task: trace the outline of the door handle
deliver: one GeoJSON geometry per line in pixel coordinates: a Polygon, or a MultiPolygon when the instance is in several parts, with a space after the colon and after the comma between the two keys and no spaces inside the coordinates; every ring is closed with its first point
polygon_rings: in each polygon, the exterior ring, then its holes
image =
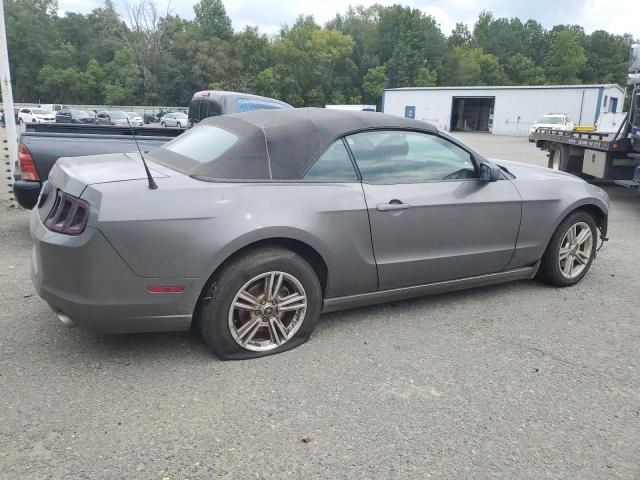
{"type": "Polygon", "coordinates": [[[378,204],[377,206],[377,210],[380,211],[393,211],[404,210],[408,209],[412,205],[405,203],[403,203],[399,201],[391,201],[390,203],[378,204]]]}

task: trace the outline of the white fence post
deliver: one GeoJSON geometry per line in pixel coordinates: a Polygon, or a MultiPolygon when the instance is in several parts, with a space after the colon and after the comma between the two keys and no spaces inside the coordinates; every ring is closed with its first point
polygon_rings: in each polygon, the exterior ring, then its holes
{"type": "Polygon", "coordinates": [[[12,206],[15,205],[12,191],[12,187],[14,179],[14,168],[17,157],[17,134],[14,111],[8,55],[5,25],[4,10],[3,0],[0,0],[0,84],[4,109],[4,119],[5,127],[2,131],[2,176],[2,184],[0,190],[0,200],[10,201],[12,206]]]}

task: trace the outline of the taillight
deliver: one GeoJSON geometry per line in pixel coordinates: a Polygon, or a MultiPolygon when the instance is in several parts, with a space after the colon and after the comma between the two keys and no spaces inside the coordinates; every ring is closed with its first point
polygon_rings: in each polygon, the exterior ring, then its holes
{"type": "Polygon", "coordinates": [[[89,206],[85,201],[58,190],[53,208],[44,223],[47,228],[60,233],[71,235],[80,235],[85,229],[89,214],[89,206]]]}
{"type": "Polygon", "coordinates": [[[22,179],[28,181],[39,181],[40,179],[39,175],[36,169],[35,164],[32,157],[30,152],[24,144],[20,144],[18,154],[21,173],[22,179]]]}

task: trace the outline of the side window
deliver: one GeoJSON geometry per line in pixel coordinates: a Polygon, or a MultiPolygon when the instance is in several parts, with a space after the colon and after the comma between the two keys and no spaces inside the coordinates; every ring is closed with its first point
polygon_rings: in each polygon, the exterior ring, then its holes
{"type": "Polygon", "coordinates": [[[358,180],[356,173],[348,153],[342,140],[338,140],[331,145],[317,160],[304,176],[303,180],[311,182],[357,182],[358,180]]]}
{"type": "Polygon", "coordinates": [[[477,171],[470,154],[453,143],[436,135],[409,131],[375,131],[356,134],[346,137],[364,182],[384,184],[444,181],[477,178],[477,171]]]}

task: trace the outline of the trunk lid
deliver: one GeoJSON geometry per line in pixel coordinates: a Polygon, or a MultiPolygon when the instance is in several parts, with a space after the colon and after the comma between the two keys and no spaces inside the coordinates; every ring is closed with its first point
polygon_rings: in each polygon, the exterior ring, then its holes
{"type": "MultiPolygon", "coordinates": [[[[58,159],[49,174],[49,179],[54,186],[73,196],[79,197],[87,185],[135,180],[146,180],[147,178],[143,164],[139,154],[135,153],[118,153],[114,154],[74,157],[65,157],[58,159]]],[[[156,179],[169,177],[174,171],[150,161],[145,157],[152,176],[156,179]]]]}

